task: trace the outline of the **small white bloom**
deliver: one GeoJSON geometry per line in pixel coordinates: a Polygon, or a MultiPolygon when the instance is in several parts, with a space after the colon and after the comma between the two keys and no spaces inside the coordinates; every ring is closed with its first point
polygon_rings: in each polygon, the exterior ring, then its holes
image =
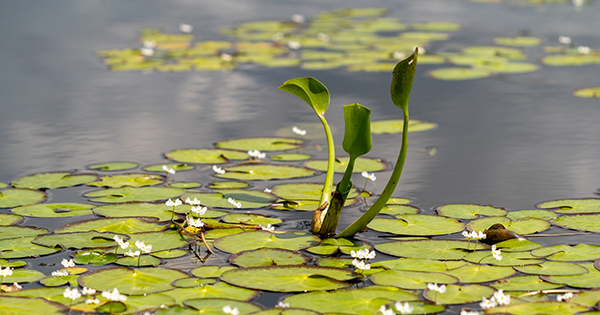
{"type": "Polygon", "coordinates": [[[90,304],[98,304],[101,302],[97,299],[89,299],[85,300],[85,303],[89,305],[90,304]]]}
{"type": "Polygon", "coordinates": [[[428,283],[427,286],[429,290],[434,291],[441,293],[443,293],[446,291],[446,287],[447,286],[443,285],[438,286],[437,283],[428,283]]]}
{"type": "Polygon", "coordinates": [[[137,257],[140,256],[140,251],[138,251],[132,252],[131,249],[129,251],[124,253],[125,256],[133,257],[137,257]]]}
{"type": "Polygon", "coordinates": [[[250,150],[247,152],[250,157],[258,159],[262,159],[266,157],[266,153],[261,152],[258,150],[250,150]]]}
{"type": "Polygon", "coordinates": [[[262,226],[261,224],[261,229],[267,231],[274,231],[275,228],[270,224],[267,224],[267,226],[262,226]]]}
{"type": "Polygon", "coordinates": [[[154,50],[151,48],[144,47],[140,49],[140,53],[144,56],[147,57],[149,57],[154,55],[154,50]]]}
{"type": "Polygon", "coordinates": [[[233,308],[230,307],[232,306],[227,305],[223,307],[223,312],[230,315],[238,315],[239,313],[239,309],[238,311],[237,307],[233,308]]]}
{"type": "Polygon", "coordinates": [[[404,53],[400,52],[397,52],[397,51],[392,54],[392,58],[398,60],[402,60],[406,58],[406,55],[404,53]]]}
{"type": "Polygon", "coordinates": [[[559,36],[558,40],[559,42],[560,43],[566,45],[570,44],[572,40],[571,39],[570,37],[566,36],[559,36]]]}
{"type": "Polygon", "coordinates": [[[370,268],[370,264],[365,263],[365,261],[360,261],[356,259],[354,259],[352,263],[356,269],[365,270],[369,270],[370,268]]]}
{"type": "Polygon", "coordinates": [[[281,301],[279,301],[277,305],[274,307],[284,308],[288,308],[290,307],[289,303],[284,303],[281,301]]]}
{"type": "Polygon", "coordinates": [[[573,5],[578,9],[580,9],[583,5],[585,1],[586,0],[572,0],[573,5]]]}
{"type": "Polygon", "coordinates": [[[111,292],[112,291],[103,291],[101,295],[111,301],[123,301],[127,300],[127,296],[120,294],[117,288],[113,288],[115,289],[111,292]]]}
{"type": "Polygon", "coordinates": [[[124,240],[117,235],[115,235],[113,239],[115,240],[122,249],[125,249],[129,247],[129,243],[124,241],[124,240]]]}
{"type": "Polygon", "coordinates": [[[479,304],[481,308],[485,310],[486,309],[493,308],[497,306],[499,306],[493,297],[490,299],[489,300],[484,297],[482,299],[482,302],[479,304]]]}
{"type": "Polygon", "coordinates": [[[391,308],[389,309],[384,305],[382,305],[378,311],[379,312],[383,315],[395,315],[395,313],[391,308]]]}
{"type": "Polygon", "coordinates": [[[62,265],[66,268],[75,267],[75,264],[73,260],[71,259],[72,260],[63,259],[61,262],[62,265]]]}
{"type": "Polygon", "coordinates": [[[237,208],[241,208],[242,206],[241,202],[236,202],[236,200],[230,197],[229,196],[228,201],[231,205],[236,207],[237,208]]]}
{"type": "Polygon", "coordinates": [[[66,288],[63,294],[64,297],[73,300],[75,300],[82,296],[81,295],[79,291],[75,288],[71,289],[72,288],[66,288]]]}
{"type": "Polygon", "coordinates": [[[94,295],[96,292],[96,290],[92,288],[90,288],[84,287],[82,290],[82,294],[85,295],[94,295]]]}
{"type": "Polygon", "coordinates": [[[272,192],[270,188],[265,188],[263,191],[266,193],[271,193],[272,192]]]}
{"type": "Polygon", "coordinates": [[[301,44],[299,42],[295,41],[288,41],[287,45],[290,49],[295,50],[299,50],[301,48],[301,44]]]}
{"type": "Polygon", "coordinates": [[[297,135],[301,136],[305,136],[307,132],[306,130],[303,130],[297,127],[298,126],[293,126],[292,128],[292,132],[296,134],[297,135]]]}
{"type": "Polygon", "coordinates": [[[296,23],[300,23],[299,24],[304,22],[305,20],[304,16],[299,14],[296,14],[292,15],[292,16],[291,20],[296,23]]]}
{"type": "Polygon", "coordinates": [[[144,41],[143,43],[143,47],[152,49],[156,47],[156,42],[154,41],[144,41]]]}
{"type": "Polygon", "coordinates": [[[320,32],[316,34],[316,36],[318,40],[320,40],[327,43],[328,42],[330,42],[330,36],[324,33],[320,32]]]}
{"type": "Polygon", "coordinates": [[[472,240],[471,236],[471,233],[470,233],[466,230],[462,232],[462,235],[466,238],[470,240],[471,238],[472,240]]]}
{"type": "Polygon", "coordinates": [[[191,33],[193,31],[193,27],[191,25],[182,23],[182,24],[179,25],[179,30],[183,33],[191,33]]]}
{"type": "Polygon", "coordinates": [[[192,212],[198,215],[199,216],[201,216],[205,214],[207,210],[207,207],[198,206],[196,207],[192,206],[194,207],[191,207],[192,212]]]}
{"type": "Polygon", "coordinates": [[[414,308],[409,305],[406,301],[404,305],[398,301],[395,303],[395,308],[402,314],[409,314],[413,312],[414,308]]]}
{"type": "Polygon", "coordinates": [[[65,269],[61,270],[58,270],[51,273],[51,275],[57,277],[68,276],[69,274],[69,272],[65,269]]]}
{"type": "Polygon", "coordinates": [[[204,224],[201,220],[201,219],[194,220],[193,218],[187,217],[188,224],[193,227],[198,228],[200,228],[204,226],[204,224]]]}
{"type": "Polygon", "coordinates": [[[500,289],[500,290],[494,293],[493,296],[493,297],[499,305],[506,305],[510,304],[510,295],[508,294],[504,294],[502,289],[500,289]]]}
{"type": "Polygon", "coordinates": [[[187,199],[186,197],[185,203],[192,205],[200,205],[201,201],[196,198],[193,199],[195,200],[190,200],[189,196],[187,199]]]}
{"type": "Polygon", "coordinates": [[[146,253],[150,253],[152,248],[152,245],[147,245],[143,242],[145,241],[136,241],[135,244],[137,248],[146,253]]]}
{"type": "Polygon", "coordinates": [[[3,270],[0,266],[0,276],[2,277],[11,276],[13,273],[12,269],[8,267],[7,267],[4,269],[3,270]]]}
{"type": "Polygon", "coordinates": [[[496,245],[493,245],[491,249],[493,257],[497,260],[502,260],[501,251],[500,249],[496,249],[496,245]]]}
{"type": "Polygon", "coordinates": [[[559,295],[557,296],[557,300],[558,302],[567,301],[571,298],[573,297],[573,293],[569,292],[563,295],[559,295]]]}
{"type": "Polygon", "coordinates": [[[221,59],[228,62],[233,60],[233,56],[229,54],[225,53],[221,53],[220,56],[221,59]]]}
{"type": "Polygon", "coordinates": [[[591,50],[590,49],[588,46],[578,46],[577,49],[578,53],[583,54],[589,54],[591,50]]]}
{"type": "Polygon", "coordinates": [[[183,204],[182,203],[182,202],[179,198],[174,201],[170,199],[169,198],[167,202],[165,202],[166,207],[167,206],[172,207],[176,207],[183,204]]]}
{"type": "Polygon", "coordinates": [[[214,164],[212,168],[213,170],[213,171],[219,174],[225,174],[225,170],[215,165],[214,164]]]}
{"type": "Polygon", "coordinates": [[[461,310],[461,311],[460,315],[479,315],[481,314],[477,311],[473,311],[461,310]]]}
{"type": "Polygon", "coordinates": [[[174,174],[177,172],[172,168],[170,168],[165,165],[163,165],[162,168],[164,171],[170,174],[174,174]]]}
{"type": "Polygon", "coordinates": [[[472,234],[472,238],[476,240],[479,240],[484,239],[488,236],[481,231],[477,232],[473,231],[472,234]]]}
{"type": "Polygon", "coordinates": [[[371,181],[375,181],[376,179],[376,177],[374,173],[370,174],[368,172],[364,171],[360,174],[364,177],[371,180],[371,181]]]}

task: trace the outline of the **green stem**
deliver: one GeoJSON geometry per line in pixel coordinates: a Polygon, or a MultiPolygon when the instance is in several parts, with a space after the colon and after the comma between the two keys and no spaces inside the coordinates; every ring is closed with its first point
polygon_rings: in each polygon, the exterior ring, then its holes
{"type": "Polygon", "coordinates": [[[333,137],[329,126],[323,115],[318,115],[324,127],[325,132],[327,141],[328,153],[328,157],[327,172],[322,194],[320,199],[319,206],[329,201],[330,196],[332,191],[334,175],[335,171],[334,169],[335,157],[335,151],[333,137]]]}
{"type": "Polygon", "coordinates": [[[370,208],[359,218],[344,230],[336,236],[337,238],[344,237],[344,238],[351,237],[363,229],[376,217],[393,193],[396,187],[403,169],[406,158],[408,145],[408,132],[409,118],[408,109],[403,110],[404,117],[401,150],[397,160],[396,165],[386,186],[380,196],[370,208]]]}

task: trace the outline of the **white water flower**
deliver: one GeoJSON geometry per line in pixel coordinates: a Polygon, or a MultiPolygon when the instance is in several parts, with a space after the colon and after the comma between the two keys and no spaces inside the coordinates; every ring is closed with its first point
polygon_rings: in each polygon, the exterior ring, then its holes
{"type": "Polygon", "coordinates": [[[301,136],[305,136],[307,132],[306,130],[303,130],[297,127],[298,126],[293,126],[292,128],[292,132],[296,134],[297,135],[301,136]]]}
{"type": "Polygon", "coordinates": [[[293,16],[292,14],[291,20],[296,23],[300,23],[299,24],[304,22],[305,20],[304,16],[299,14],[294,14],[293,16]]]}
{"type": "Polygon", "coordinates": [[[384,305],[382,305],[378,311],[380,313],[383,315],[395,315],[395,313],[391,308],[389,309],[384,305]]]}
{"type": "Polygon", "coordinates": [[[129,243],[124,241],[125,240],[121,238],[117,235],[116,234],[113,238],[118,244],[122,249],[125,249],[129,247],[129,243]]]}
{"type": "Polygon", "coordinates": [[[353,265],[356,269],[365,270],[369,270],[370,268],[370,264],[368,264],[364,261],[360,261],[356,259],[354,259],[352,263],[353,265]]]}
{"type": "Polygon", "coordinates": [[[559,295],[557,296],[557,300],[558,302],[567,301],[574,296],[572,292],[568,292],[563,295],[559,295]]]}
{"type": "Polygon", "coordinates": [[[81,292],[82,292],[83,295],[94,295],[96,292],[96,290],[92,288],[84,287],[81,292]]]}
{"type": "Polygon", "coordinates": [[[18,282],[13,282],[13,290],[18,290],[22,289],[22,286],[17,283],[18,282]]]}
{"type": "Polygon", "coordinates": [[[510,304],[510,295],[508,294],[504,294],[502,289],[500,289],[493,294],[493,298],[498,304],[499,305],[506,305],[510,304]]]}
{"type": "Polygon", "coordinates": [[[144,47],[140,49],[141,56],[142,55],[146,57],[149,57],[154,55],[154,50],[151,48],[144,47]]]}
{"type": "Polygon", "coordinates": [[[410,306],[408,302],[404,302],[406,303],[403,305],[398,300],[395,304],[395,308],[402,314],[410,314],[413,312],[414,308],[410,306]]]}
{"type": "Polygon", "coordinates": [[[111,292],[112,291],[104,291],[102,292],[102,296],[111,301],[123,301],[127,300],[127,296],[120,294],[117,288],[113,288],[115,289],[111,292]]]}
{"type": "Polygon", "coordinates": [[[480,315],[480,312],[476,311],[461,310],[461,311],[460,315],[480,315]]]}
{"type": "Polygon", "coordinates": [[[191,33],[193,30],[193,26],[192,26],[189,24],[181,23],[179,26],[179,30],[183,33],[191,33]]]}
{"type": "Polygon", "coordinates": [[[162,169],[166,172],[170,174],[174,174],[177,172],[172,168],[170,168],[165,165],[162,165],[162,169]]]}
{"type": "Polygon", "coordinates": [[[125,256],[133,257],[137,257],[140,256],[140,251],[138,251],[132,252],[131,248],[129,251],[124,253],[125,256]]]}
{"type": "Polygon", "coordinates": [[[227,305],[222,308],[224,313],[231,315],[239,315],[239,309],[238,311],[237,307],[232,308],[231,306],[227,305]]]}
{"type": "Polygon", "coordinates": [[[299,50],[301,48],[301,44],[299,42],[295,41],[288,41],[287,45],[290,49],[295,50],[299,50]]]}
{"type": "Polygon", "coordinates": [[[570,44],[572,40],[571,39],[570,37],[566,36],[559,36],[558,40],[560,44],[562,44],[566,45],[570,44]]]}
{"type": "Polygon", "coordinates": [[[98,304],[101,302],[97,299],[87,299],[86,301],[85,299],[85,304],[98,304]]]}
{"type": "Polygon", "coordinates": [[[2,277],[11,276],[13,273],[12,269],[8,267],[7,267],[4,269],[3,270],[0,266],[0,276],[2,277]]]}
{"type": "Polygon", "coordinates": [[[497,260],[502,260],[501,251],[500,249],[496,249],[496,245],[493,245],[491,249],[493,257],[497,260]]]}
{"type": "Polygon", "coordinates": [[[212,168],[213,170],[213,171],[219,174],[225,174],[225,170],[215,165],[214,164],[212,168]]]}
{"type": "Polygon", "coordinates": [[[80,292],[79,292],[77,288],[72,288],[74,289],[68,288],[67,287],[63,293],[63,296],[72,300],[75,300],[82,296],[80,292]]]}
{"type": "Polygon", "coordinates": [[[193,227],[198,228],[200,228],[204,226],[204,224],[201,219],[194,220],[193,218],[187,217],[188,224],[193,227]]]}
{"type": "Polygon", "coordinates": [[[220,56],[221,59],[228,62],[233,60],[233,56],[229,54],[225,53],[221,53],[220,56]]]}
{"type": "Polygon", "coordinates": [[[241,202],[236,202],[236,200],[230,197],[229,196],[228,201],[231,205],[236,207],[237,208],[241,208],[242,206],[241,202]]]}
{"type": "Polygon", "coordinates": [[[61,262],[62,265],[66,268],[75,267],[75,263],[74,263],[73,259],[67,260],[68,259],[63,259],[61,262]]]}
{"type": "Polygon", "coordinates": [[[361,249],[357,251],[351,250],[351,256],[352,258],[365,259],[373,259],[376,257],[376,253],[375,251],[371,251],[371,253],[368,248],[367,250],[365,247],[365,249],[361,249]]]}
{"type": "Polygon", "coordinates": [[[428,283],[427,286],[429,290],[434,291],[441,293],[443,293],[446,291],[446,287],[447,286],[443,285],[438,286],[437,283],[428,283]]]}
{"type": "Polygon", "coordinates": [[[192,205],[200,205],[201,201],[196,198],[193,199],[195,200],[191,200],[188,196],[188,198],[186,198],[185,203],[192,205]]]}
{"type": "Polygon", "coordinates": [[[578,53],[583,54],[589,54],[591,50],[588,46],[578,46],[577,49],[578,53]]]}
{"type": "Polygon", "coordinates": [[[272,39],[273,41],[277,41],[283,38],[284,37],[284,33],[282,32],[278,32],[272,35],[272,39]]]}
{"type": "Polygon", "coordinates": [[[485,310],[486,309],[493,308],[499,305],[497,303],[496,301],[493,297],[490,299],[489,300],[484,297],[482,298],[482,302],[479,304],[481,308],[485,310]]]}
{"type": "Polygon", "coordinates": [[[179,198],[174,201],[170,199],[169,198],[167,202],[165,202],[166,207],[167,206],[172,207],[176,207],[183,204],[182,203],[182,202],[179,198]]]}
{"type": "Polygon", "coordinates": [[[376,179],[376,177],[374,173],[369,174],[368,172],[364,171],[360,174],[364,177],[372,181],[375,181],[376,179]]]}
{"type": "Polygon", "coordinates": [[[261,224],[261,229],[267,231],[274,231],[275,227],[270,224],[267,224],[267,226],[262,226],[261,224]]]}
{"type": "Polygon", "coordinates": [[[198,206],[196,207],[191,207],[191,211],[199,216],[201,216],[205,214],[207,210],[207,207],[198,206]]]}
{"type": "Polygon", "coordinates": [[[51,273],[51,275],[56,277],[67,276],[69,275],[69,272],[65,269],[61,270],[58,270],[51,273]]]}
{"type": "Polygon", "coordinates": [[[137,248],[146,253],[150,253],[152,249],[152,245],[147,245],[143,242],[145,241],[136,241],[135,244],[137,248]]]}
{"type": "Polygon", "coordinates": [[[394,53],[393,51],[392,58],[398,60],[402,60],[406,58],[406,54],[403,54],[405,53],[395,51],[394,53]]]}
{"type": "Polygon", "coordinates": [[[266,153],[261,152],[258,150],[249,150],[247,153],[251,158],[262,159],[266,157],[266,153]]]}
{"type": "Polygon", "coordinates": [[[270,188],[265,188],[263,191],[266,193],[271,193],[272,192],[270,188]]]}
{"type": "Polygon", "coordinates": [[[288,308],[290,307],[289,303],[284,303],[281,301],[279,301],[277,305],[274,307],[284,308],[288,308]]]}

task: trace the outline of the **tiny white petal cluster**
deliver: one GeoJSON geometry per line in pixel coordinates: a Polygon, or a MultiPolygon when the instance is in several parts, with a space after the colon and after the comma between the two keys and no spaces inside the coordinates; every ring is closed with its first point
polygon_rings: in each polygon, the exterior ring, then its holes
{"type": "Polygon", "coordinates": [[[96,292],[96,290],[92,288],[90,288],[84,287],[81,292],[82,292],[83,295],[94,295],[96,292]]]}
{"type": "Polygon", "coordinates": [[[473,231],[469,233],[468,231],[463,231],[462,234],[464,237],[470,240],[473,239],[477,240],[486,239],[487,235],[480,231],[479,232],[473,231]]]}
{"type": "Polygon", "coordinates": [[[191,209],[192,212],[199,216],[201,216],[205,214],[207,210],[207,207],[198,206],[196,207],[192,206],[191,209]]]}
{"type": "Polygon", "coordinates": [[[385,305],[382,305],[378,311],[380,313],[383,315],[395,315],[395,313],[392,308],[388,309],[385,305]]]}
{"type": "Polygon", "coordinates": [[[229,54],[225,53],[221,53],[220,56],[221,59],[225,61],[229,61],[228,62],[233,60],[233,56],[229,54]]]}
{"type": "Polygon", "coordinates": [[[392,54],[392,58],[398,60],[402,60],[406,58],[406,55],[404,53],[400,52],[397,52],[397,51],[392,54]]]}
{"type": "Polygon", "coordinates": [[[493,257],[497,260],[502,260],[501,251],[500,249],[496,249],[496,245],[493,245],[491,249],[493,257]]]}
{"type": "Polygon", "coordinates": [[[299,50],[301,48],[301,44],[299,42],[295,41],[288,41],[288,43],[287,44],[290,49],[295,50],[299,50]]]}
{"type": "Polygon", "coordinates": [[[591,50],[588,46],[578,46],[577,49],[578,53],[583,54],[589,54],[591,50]]]}
{"type": "Polygon", "coordinates": [[[146,57],[150,57],[154,55],[154,50],[151,48],[144,47],[140,49],[141,56],[142,55],[146,57]]]}
{"type": "Polygon", "coordinates": [[[234,206],[239,209],[239,208],[243,207],[242,206],[241,202],[236,202],[236,200],[230,197],[229,196],[228,201],[232,206],[234,206]]]}
{"type": "Polygon", "coordinates": [[[196,228],[200,228],[204,226],[204,224],[201,219],[197,219],[195,220],[192,218],[188,216],[187,219],[189,225],[196,228]]]}
{"type": "Polygon", "coordinates": [[[263,191],[266,193],[271,193],[272,192],[270,188],[265,188],[263,191]]]}
{"type": "Polygon", "coordinates": [[[0,266],[0,276],[2,277],[11,276],[13,273],[12,269],[8,267],[7,267],[3,269],[0,266]]]}
{"type": "Polygon", "coordinates": [[[438,286],[437,283],[428,283],[427,286],[429,290],[434,291],[441,293],[443,293],[446,291],[446,287],[447,286],[443,285],[438,286]]]}
{"type": "Polygon", "coordinates": [[[558,302],[567,301],[571,298],[573,297],[573,293],[569,292],[563,295],[559,295],[557,296],[557,300],[558,302]]]}
{"type": "Polygon", "coordinates": [[[175,174],[177,172],[172,168],[170,168],[165,165],[162,165],[162,169],[167,173],[171,174],[175,174]]]}
{"type": "Polygon", "coordinates": [[[188,198],[186,198],[185,203],[192,205],[198,206],[202,202],[196,198],[193,199],[195,200],[191,200],[188,196],[188,198]]]}
{"type": "Polygon", "coordinates": [[[56,277],[67,276],[69,275],[69,272],[65,269],[61,270],[58,270],[51,273],[51,275],[56,277]]]}
{"type": "Polygon", "coordinates": [[[182,24],[179,25],[179,30],[183,33],[191,33],[193,31],[193,27],[191,25],[182,23],[182,24]]]}
{"type": "Polygon", "coordinates": [[[406,303],[403,305],[399,302],[396,302],[395,304],[395,308],[402,314],[410,314],[413,312],[414,308],[410,306],[408,302],[404,302],[406,303]]]}
{"type": "Polygon", "coordinates": [[[374,173],[369,174],[368,172],[364,171],[360,174],[364,177],[371,180],[371,181],[375,181],[376,179],[376,177],[374,173]]]}
{"type": "Polygon", "coordinates": [[[510,304],[510,295],[508,294],[504,294],[502,288],[494,293],[492,299],[496,299],[495,300],[498,304],[499,305],[506,305],[510,304]]]}
{"type": "Polygon", "coordinates": [[[266,157],[266,153],[261,152],[258,150],[250,150],[246,153],[252,158],[260,159],[264,159],[266,157]]]}
{"type": "Polygon", "coordinates": [[[215,165],[214,164],[212,168],[213,170],[213,171],[217,173],[223,175],[221,174],[225,174],[225,170],[215,165]]]}
{"type": "Polygon", "coordinates": [[[156,42],[154,41],[144,41],[143,43],[143,47],[152,49],[156,47],[156,42]]]}
{"type": "Polygon", "coordinates": [[[22,289],[22,286],[17,283],[18,282],[13,282],[13,289],[19,290],[22,289]]]}
{"type": "Polygon", "coordinates": [[[353,266],[357,269],[362,270],[369,270],[371,265],[362,260],[354,259],[352,262],[353,266]]]}
{"type": "Polygon", "coordinates": [[[68,260],[67,259],[63,259],[61,262],[62,265],[66,268],[75,267],[75,264],[73,260],[72,259],[68,260]]]}
{"type": "Polygon", "coordinates": [[[301,136],[305,136],[307,132],[306,130],[303,130],[297,127],[298,126],[293,126],[292,128],[292,132],[296,134],[297,135],[301,136]]]}
{"type": "Polygon", "coordinates": [[[560,43],[566,45],[570,44],[572,40],[571,39],[570,37],[566,36],[559,36],[558,40],[559,42],[560,43]]]}
{"type": "Polygon", "coordinates": [[[112,291],[104,291],[102,292],[102,296],[111,301],[123,301],[127,300],[127,296],[120,294],[117,288],[113,288],[115,289],[111,292],[112,291]]]}
{"type": "Polygon", "coordinates": [[[145,241],[136,241],[135,244],[137,248],[146,253],[150,253],[152,249],[152,245],[147,245],[143,242],[145,241]]]}
{"type": "Polygon", "coordinates": [[[124,253],[125,256],[133,257],[137,257],[140,256],[140,251],[138,251],[132,252],[131,248],[129,251],[124,253]]]}
{"type": "Polygon", "coordinates": [[[270,224],[267,224],[267,226],[262,226],[261,224],[261,229],[267,231],[274,231],[275,227],[270,224]]]}
{"type": "Polygon", "coordinates": [[[68,288],[66,288],[63,294],[64,297],[73,300],[75,300],[82,296],[80,292],[79,292],[77,288],[72,288],[74,289],[68,288]]]}
{"type": "Polygon", "coordinates": [[[124,241],[124,240],[117,235],[116,234],[113,238],[118,244],[122,249],[125,249],[129,247],[129,243],[124,241]]]}
{"type": "Polygon", "coordinates": [[[476,311],[472,311],[462,310],[461,311],[460,315],[480,315],[480,312],[476,311]]]}
{"type": "Polygon", "coordinates": [[[167,206],[172,207],[176,207],[182,205],[182,202],[179,198],[174,201],[170,199],[169,198],[167,202],[165,202],[166,207],[167,206]]]}
{"type": "Polygon", "coordinates": [[[231,306],[227,305],[223,307],[223,312],[230,315],[239,315],[239,311],[237,307],[232,308],[231,306]]]}
{"type": "Polygon", "coordinates": [[[289,303],[284,303],[281,301],[279,301],[277,305],[274,307],[284,308],[288,308],[290,307],[289,303]]]}
{"type": "Polygon", "coordinates": [[[365,260],[370,259],[374,259],[376,256],[376,252],[374,251],[368,251],[370,250],[365,248],[357,251],[351,250],[351,256],[352,258],[365,259],[365,260]]]}
{"type": "Polygon", "coordinates": [[[305,20],[304,16],[299,14],[296,14],[292,15],[292,16],[291,20],[296,23],[300,23],[299,24],[304,22],[305,20]]]}
{"type": "Polygon", "coordinates": [[[101,302],[97,299],[87,299],[86,301],[85,299],[85,304],[98,304],[101,302]]]}

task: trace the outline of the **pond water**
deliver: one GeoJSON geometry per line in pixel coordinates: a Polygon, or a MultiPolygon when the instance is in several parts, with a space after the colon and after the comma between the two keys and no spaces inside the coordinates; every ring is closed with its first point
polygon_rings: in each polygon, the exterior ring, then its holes
{"type": "MultiPolygon", "coordinates": [[[[136,161],[143,166],[167,162],[163,154],[174,149],[211,147],[215,141],[252,136],[273,136],[277,130],[298,124],[318,122],[310,107],[276,88],[289,78],[315,76],[329,88],[332,98],[327,118],[338,131],[333,136],[340,145],[344,130],[342,105],[358,102],[372,109],[372,120],[401,119],[401,111],[393,106],[389,96],[390,72],[349,72],[344,69],[308,70],[297,67],[268,68],[249,64],[230,71],[159,73],[109,71],[95,51],[139,46],[138,35],[142,28],[158,28],[175,33],[180,23],[191,23],[197,41],[229,39],[218,31],[244,22],[288,19],[295,13],[309,18],[323,11],[364,6],[364,1],[283,1],[260,0],[238,1],[37,1],[2,2],[0,13],[3,46],[0,53],[0,181],[7,184],[21,176],[39,172],[81,170],[90,164],[113,161],[136,161]]],[[[533,209],[539,202],[568,198],[596,198],[600,187],[600,165],[599,161],[600,107],[598,100],[572,96],[575,89],[600,85],[599,65],[556,67],[542,65],[543,46],[559,46],[558,36],[570,36],[575,44],[599,50],[600,4],[588,0],[581,9],[570,3],[530,3],[516,0],[485,3],[458,0],[396,1],[373,0],[368,6],[390,8],[390,15],[406,23],[441,21],[460,23],[463,29],[450,33],[450,39],[430,45],[427,52],[450,51],[473,45],[492,45],[495,37],[534,36],[542,39],[542,45],[524,49],[528,62],[540,65],[540,70],[528,73],[497,74],[487,78],[459,81],[434,80],[427,72],[447,65],[418,65],[410,102],[411,118],[439,124],[437,128],[411,134],[409,152],[403,174],[394,196],[408,198],[426,214],[433,214],[436,206],[458,203],[489,204],[509,210],[533,209]],[[435,148],[437,154],[430,155],[427,148],[435,148]]],[[[400,146],[400,135],[373,135],[374,147],[367,156],[394,162],[400,146]]],[[[82,194],[95,189],[85,187],[50,191],[48,202],[86,202],[82,194]]],[[[544,245],[588,243],[600,245],[598,234],[535,239],[544,245]]],[[[257,211],[289,220],[280,229],[294,229],[297,221],[310,219],[310,213],[257,211]]],[[[175,174],[176,180],[211,183],[211,173],[195,171],[175,174]]],[[[29,218],[23,224],[56,228],[70,220],[29,218]]],[[[189,257],[168,262],[165,266],[188,270],[197,266],[189,257]]],[[[340,225],[347,226],[365,209],[353,207],[343,213],[340,225]]],[[[378,179],[368,187],[379,194],[392,171],[377,173],[378,179]]],[[[281,294],[264,293],[258,302],[267,307],[273,306],[281,294]]],[[[69,255],[63,253],[39,259],[49,264],[69,255]]],[[[275,182],[254,181],[256,190],[271,187],[275,182]]],[[[377,244],[377,232],[369,232],[362,237],[377,244]]],[[[326,157],[326,150],[309,152],[320,158],[326,157]]],[[[35,267],[47,274],[57,267],[35,267]]],[[[315,182],[324,180],[324,173],[309,180],[315,182]]],[[[314,139],[309,143],[325,145],[324,139],[314,139]]],[[[222,260],[212,257],[210,264],[223,264],[222,260]]],[[[363,178],[356,176],[357,185],[362,187],[363,178]]],[[[554,226],[549,232],[566,232],[554,226]]],[[[26,284],[29,289],[40,285],[26,284]]]]}

